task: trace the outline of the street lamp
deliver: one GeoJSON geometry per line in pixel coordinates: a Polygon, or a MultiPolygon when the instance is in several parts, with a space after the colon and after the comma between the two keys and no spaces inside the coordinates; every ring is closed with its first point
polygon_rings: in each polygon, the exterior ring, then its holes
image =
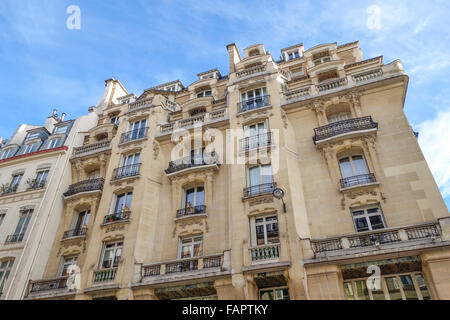
{"type": "Polygon", "coordinates": [[[286,207],[285,203],[283,199],[284,195],[284,191],[280,188],[275,188],[273,191],[273,196],[278,199],[282,199],[281,200],[283,204],[283,208],[285,214],[286,212],[286,207]]]}

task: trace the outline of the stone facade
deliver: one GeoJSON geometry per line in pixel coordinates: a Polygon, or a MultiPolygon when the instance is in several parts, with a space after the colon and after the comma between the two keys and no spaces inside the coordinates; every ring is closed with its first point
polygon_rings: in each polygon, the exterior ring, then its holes
{"type": "Polygon", "coordinates": [[[229,74],[223,77],[217,69],[198,73],[198,80],[186,87],[175,81],[147,89],[139,97],[127,93],[118,80],[108,79],[98,124],[85,133],[85,143],[71,153],[72,184],[65,192],[61,219],[43,278],[33,277],[26,295],[27,299],[334,299],[450,299],[450,216],[403,111],[408,79],[399,60],[384,65],[382,56],[363,60],[359,42],[341,45],[323,44],[304,51],[302,43],[281,50],[283,59],[275,61],[263,45],[254,45],[244,50],[242,58],[235,44],[228,45],[229,74]],[[382,275],[372,285],[365,280],[374,272],[382,275]]]}

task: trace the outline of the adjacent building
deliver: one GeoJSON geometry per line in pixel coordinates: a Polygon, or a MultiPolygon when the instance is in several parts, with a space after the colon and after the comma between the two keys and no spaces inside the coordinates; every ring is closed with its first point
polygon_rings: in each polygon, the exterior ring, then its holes
{"type": "Polygon", "coordinates": [[[242,57],[235,43],[228,45],[229,73],[225,77],[216,69],[199,73],[197,81],[185,87],[179,80],[147,89],[139,96],[128,93],[118,80],[108,80],[97,124],[84,133],[83,145],[70,150],[71,184],[66,186],[57,214],[62,215],[54,236],[44,273],[33,273],[26,294],[26,299],[450,299],[450,216],[403,111],[408,79],[399,60],[385,64],[382,56],[364,60],[358,42],[344,44],[323,44],[306,50],[299,44],[281,50],[282,58],[276,61],[261,43],[245,48],[242,57]],[[372,283],[367,280],[372,274],[381,276],[372,283]]]}

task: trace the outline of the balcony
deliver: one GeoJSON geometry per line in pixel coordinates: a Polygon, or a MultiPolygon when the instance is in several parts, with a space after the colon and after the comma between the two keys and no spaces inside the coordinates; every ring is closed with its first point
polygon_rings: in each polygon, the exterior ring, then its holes
{"type": "Polygon", "coordinates": [[[101,284],[114,281],[117,273],[117,266],[113,268],[104,269],[98,270],[94,270],[93,279],[93,283],[96,284],[101,284]]]}
{"type": "Polygon", "coordinates": [[[25,234],[23,233],[19,234],[15,234],[6,236],[5,245],[7,244],[18,243],[22,241],[23,239],[25,234]]]}
{"type": "Polygon", "coordinates": [[[372,172],[367,174],[363,174],[349,177],[341,179],[340,181],[341,191],[345,189],[352,188],[358,186],[377,183],[375,176],[372,172]]]}
{"type": "Polygon", "coordinates": [[[30,180],[32,181],[27,181],[29,188],[28,186],[28,190],[36,190],[44,188],[46,183],[46,180],[42,180],[37,181],[34,179],[30,180]]]}
{"type": "Polygon", "coordinates": [[[250,99],[239,102],[238,103],[238,113],[241,113],[257,109],[271,105],[270,104],[270,97],[269,95],[265,95],[263,96],[255,97],[250,99]]]}
{"type": "Polygon", "coordinates": [[[244,70],[236,72],[236,77],[239,79],[258,74],[263,73],[266,71],[266,65],[258,65],[253,67],[244,69],[244,70]]]}
{"type": "Polygon", "coordinates": [[[266,183],[245,188],[244,187],[243,193],[243,197],[244,199],[261,195],[267,194],[271,194],[275,188],[277,183],[273,182],[271,183],[266,183]]]}
{"type": "Polygon", "coordinates": [[[311,246],[316,258],[357,254],[370,251],[388,250],[393,248],[397,251],[403,247],[411,249],[411,241],[420,241],[424,244],[434,244],[441,235],[440,227],[438,223],[428,223],[425,224],[394,228],[374,230],[365,232],[322,239],[311,239],[311,246]]]}
{"type": "Polygon", "coordinates": [[[65,240],[70,238],[81,237],[86,237],[87,232],[87,228],[83,227],[83,228],[74,229],[66,231],[63,234],[62,240],[65,240]]]}
{"type": "Polygon", "coordinates": [[[339,78],[339,79],[328,81],[324,83],[317,85],[317,89],[319,93],[326,91],[332,90],[347,85],[347,78],[339,78]]]}
{"type": "Polygon", "coordinates": [[[272,244],[249,248],[251,255],[252,263],[257,262],[267,262],[267,260],[278,260],[280,257],[280,245],[279,243],[277,244],[272,244]]]}
{"type": "Polygon", "coordinates": [[[48,295],[52,295],[63,292],[68,291],[67,283],[68,275],[63,277],[59,277],[51,279],[47,279],[35,281],[30,281],[29,286],[29,290],[28,297],[33,296],[44,294],[48,295]]]}
{"type": "Polygon", "coordinates": [[[139,163],[137,164],[127,165],[114,169],[113,174],[112,180],[116,180],[125,178],[130,177],[138,176],[139,174],[141,164],[139,163]]]}
{"type": "Polygon", "coordinates": [[[103,224],[107,224],[119,222],[128,221],[130,220],[131,211],[122,211],[120,212],[119,212],[111,214],[105,216],[103,220],[103,224]]]}
{"type": "Polygon", "coordinates": [[[370,116],[363,117],[350,119],[334,122],[327,125],[316,128],[314,130],[315,136],[314,134],[313,140],[315,144],[324,140],[327,140],[334,137],[341,137],[350,133],[367,132],[368,130],[373,131],[378,128],[378,123],[374,122],[370,116]]]}
{"type": "Polygon", "coordinates": [[[105,140],[94,143],[85,145],[82,145],[84,146],[74,148],[73,157],[80,157],[98,153],[110,149],[111,145],[111,140],[105,140]]]}
{"type": "Polygon", "coordinates": [[[201,205],[197,206],[189,207],[177,210],[176,217],[177,218],[181,218],[185,217],[190,216],[201,214],[205,214],[206,212],[206,206],[204,205],[201,205]]]}
{"type": "Polygon", "coordinates": [[[130,110],[136,111],[134,110],[143,109],[152,106],[153,98],[153,97],[149,98],[135,101],[131,103],[129,103],[129,110],[132,111],[130,110]]]}
{"type": "Polygon", "coordinates": [[[229,269],[228,263],[226,261],[225,254],[229,254],[229,251],[224,254],[217,254],[185,259],[181,259],[159,263],[154,264],[144,265],[141,268],[141,275],[143,282],[160,283],[158,282],[165,283],[178,280],[189,280],[197,278],[201,278],[203,279],[208,276],[220,275],[225,270],[229,269]]]}
{"type": "Polygon", "coordinates": [[[148,127],[144,127],[146,128],[141,128],[133,130],[126,132],[121,135],[121,139],[119,144],[124,144],[133,141],[146,138],[147,136],[148,127]]]}
{"type": "Polygon", "coordinates": [[[268,147],[272,145],[273,132],[268,132],[248,137],[246,137],[240,140],[240,151],[243,152],[247,152],[250,150],[256,149],[264,147],[268,147]]]}
{"type": "Polygon", "coordinates": [[[171,123],[165,124],[160,125],[160,132],[158,137],[163,136],[170,134],[177,129],[183,129],[187,130],[194,127],[199,125],[203,126],[204,125],[211,125],[218,122],[224,121],[229,119],[227,109],[221,109],[201,114],[191,117],[184,119],[179,120],[171,123]]]}
{"type": "Polygon", "coordinates": [[[186,157],[173,161],[169,161],[169,167],[165,171],[166,175],[171,175],[182,172],[186,171],[190,171],[190,169],[196,169],[209,167],[213,166],[217,170],[220,166],[216,152],[210,152],[212,153],[208,156],[209,155],[191,156],[186,157]]]}
{"type": "Polygon", "coordinates": [[[94,179],[90,179],[78,182],[69,186],[68,190],[64,193],[64,197],[67,197],[80,193],[95,191],[102,191],[104,182],[104,178],[96,178],[94,179]]]}

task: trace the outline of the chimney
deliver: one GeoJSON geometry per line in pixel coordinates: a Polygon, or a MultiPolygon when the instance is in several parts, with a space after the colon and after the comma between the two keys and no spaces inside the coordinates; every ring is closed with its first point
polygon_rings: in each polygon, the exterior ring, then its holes
{"type": "Polygon", "coordinates": [[[57,109],[53,109],[52,114],[52,118],[53,116],[56,120],[57,116],[58,118],[57,109]]]}
{"type": "Polygon", "coordinates": [[[229,73],[232,73],[236,71],[235,64],[241,61],[241,58],[239,52],[235,43],[233,43],[226,46],[228,51],[229,57],[229,73]]]}
{"type": "Polygon", "coordinates": [[[60,118],[59,121],[59,122],[63,122],[64,119],[66,115],[66,113],[62,113],[60,118]]]}

